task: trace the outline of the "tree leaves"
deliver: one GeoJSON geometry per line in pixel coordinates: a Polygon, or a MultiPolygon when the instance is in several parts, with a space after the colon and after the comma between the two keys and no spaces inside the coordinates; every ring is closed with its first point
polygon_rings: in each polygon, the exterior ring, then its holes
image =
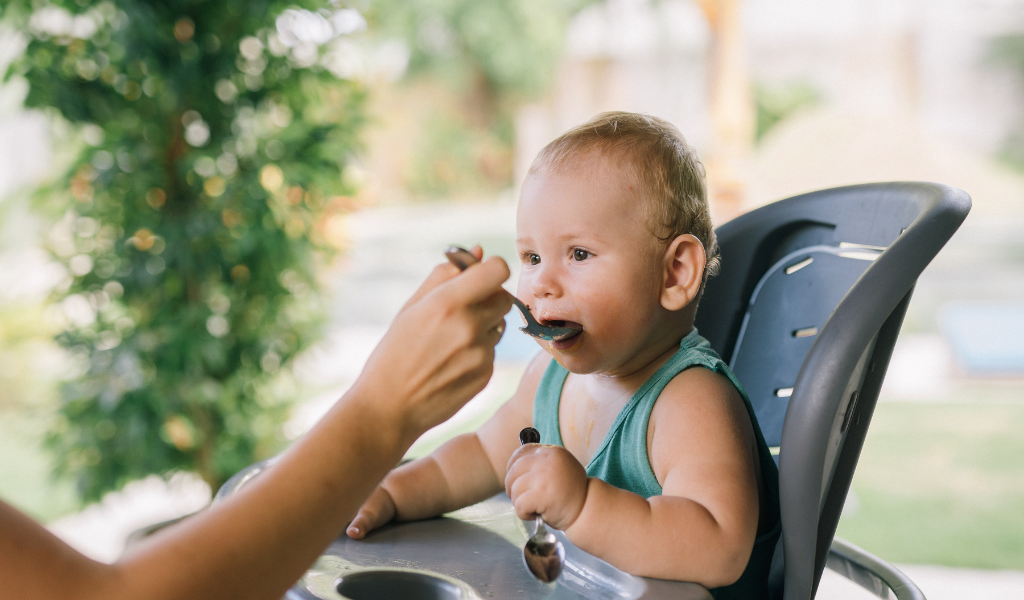
{"type": "Polygon", "coordinates": [[[323,228],[324,219],[344,211],[354,190],[341,174],[356,149],[364,117],[365,91],[360,83],[336,78],[323,66],[324,47],[308,41],[282,44],[274,19],[284,10],[323,9],[315,2],[150,0],[13,2],[4,7],[4,17],[29,36],[27,50],[6,76],[28,81],[27,107],[56,110],[78,133],[66,142],[81,148],[70,169],[40,193],[42,201],[64,213],[52,249],[69,268],[69,284],[56,297],[68,319],[59,341],[84,361],[84,374],[63,386],[65,404],[48,440],[59,458],[59,470],[76,478],[83,498],[92,500],[136,477],[179,469],[198,471],[214,488],[242,467],[276,449],[285,406],[279,399],[268,399],[268,383],[288,360],[314,340],[322,319],[313,267],[334,249],[323,228]]]}

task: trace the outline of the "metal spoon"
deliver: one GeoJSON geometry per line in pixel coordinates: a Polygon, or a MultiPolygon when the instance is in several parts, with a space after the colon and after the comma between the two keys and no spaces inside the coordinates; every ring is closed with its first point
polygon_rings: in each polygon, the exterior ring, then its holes
{"type": "MultiPolygon", "coordinates": [[[[539,339],[551,341],[559,341],[568,339],[582,332],[582,328],[572,327],[550,327],[539,324],[531,314],[529,307],[513,296],[513,301],[522,313],[527,325],[519,329],[525,333],[539,339]]],[[[462,270],[478,261],[469,251],[457,246],[449,246],[445,251],[445,255],[451,262],[462,270]]]]}
{"type": "MultiPolygon", "coordinates": [[[[540,581],[546,583],[552,582],[558,578],[562,571],[565,559],[565,551],[563,546],[556,536],[548,531],[542,518],[538,515],[535,521],[536,529],[534,535],[527,540],[523,552],[524,562],[529,571],[540,581]]],[[[540,434],[534,427],[528,427],[521,430],[519,436],[522,445],[540,442],[540,434]]]]}

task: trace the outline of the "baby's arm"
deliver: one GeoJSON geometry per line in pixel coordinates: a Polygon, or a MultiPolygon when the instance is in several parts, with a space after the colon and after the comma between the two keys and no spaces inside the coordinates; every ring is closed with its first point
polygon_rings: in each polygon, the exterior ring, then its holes
{"type": "Polygon", "coordinates": [[[393,520],[406,521],[433,517],[483,500],[501,491],[509,456],[519,447],[518,434],[521,429],[532,424],[532,407],[537,385],[550,359],[548,354],[541,352],[529,365],[515,394],[476,432],[458,436],[447,442],[430,455],[397,468],[391,472],[371,494],[347,529],[347,534],[354,539],[362,539],[368,532],[393,520]]]}
{"type": "Polygon", "coordinates": [[[647,499],[586,475],[581,465],[565,449],[548,446],[525,446],[512,457],[505,484],[521,519],[540,513],[551,526],[562,529],[577,546],[628,572],[642,576],[699,582],[709,588],[732,584],[745,570],[757,531],[759,515],[755,436],[741,397],[724,377],[702,368],[691,368],[673,379],[660,396],[652,415],[648,435],[652,466],[663,487],[663,495],[647,499]]]}

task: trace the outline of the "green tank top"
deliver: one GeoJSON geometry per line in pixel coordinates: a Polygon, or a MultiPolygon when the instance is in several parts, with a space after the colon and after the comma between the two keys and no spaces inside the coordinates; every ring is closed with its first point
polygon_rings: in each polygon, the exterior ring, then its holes
{"type": "MultiPolygon", "coordinates": [[[[778,470],[759,427],[750,401],[738,380],[725,363],[694,328],[680,343],[680,349],[651,377],[641,386],[620,412],[586,469],[587,475],[647,498],[662,494],[662,488],[653,471],[647,453],[646,442],[649,419],[657,399],[670,380],[684,370],[693,367],[703,367],[726,376],[742,396],[756,436],[760,466],[766,494],[760,494],[761,514],[768,515],[768,523],[759,523],[757,536],[746,569],[734,584],[709,590],[716,600],[748,600],[768,597],[768,577],[773,554],[781,530],[778,493],[778,470]]],[[[552,359],[536,390],[533,411],[533,424],[540,433],[542,443],[563,446],[559,421],[559,408],[561,392],[569,372],[552,359]]]]}

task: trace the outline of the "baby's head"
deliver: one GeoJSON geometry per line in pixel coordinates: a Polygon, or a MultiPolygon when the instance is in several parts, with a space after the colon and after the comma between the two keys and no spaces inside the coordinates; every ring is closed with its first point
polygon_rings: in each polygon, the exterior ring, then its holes
{"type": "Polygon", "coordinates": [[[681,234],[692,234],[702,243],[706,252],[706,276],[714,276],[717,272],[720,259],[707,200],[704,168],[696,154],[675,126],[661,119],[647,115],[624,112],[609,112],[600,114],[588,122],[569,130],[542,149],[531,166],[528,176],[545,170],[568,171],[593,158],[605,158],[620,170],[619,176],[625,178],[638,191],[636,208],[643,212],[652,233],[665,244],[681,234]]]}
{"type": "Polygon", "coordinates": [[[555,139],[538,154],[524,183],[517,221],[517,246],[522,264],[518,295],[542,322],[570,321],[584,326],[580,337],[560,343],[544,343],[571,372],[625,372],[652,352],[662,352],[690,330],[705,277],[718,271],[718,250],[706,199],[703,166],[675,127],[655,117],[630,113],[605,113],[555,139]]]}

